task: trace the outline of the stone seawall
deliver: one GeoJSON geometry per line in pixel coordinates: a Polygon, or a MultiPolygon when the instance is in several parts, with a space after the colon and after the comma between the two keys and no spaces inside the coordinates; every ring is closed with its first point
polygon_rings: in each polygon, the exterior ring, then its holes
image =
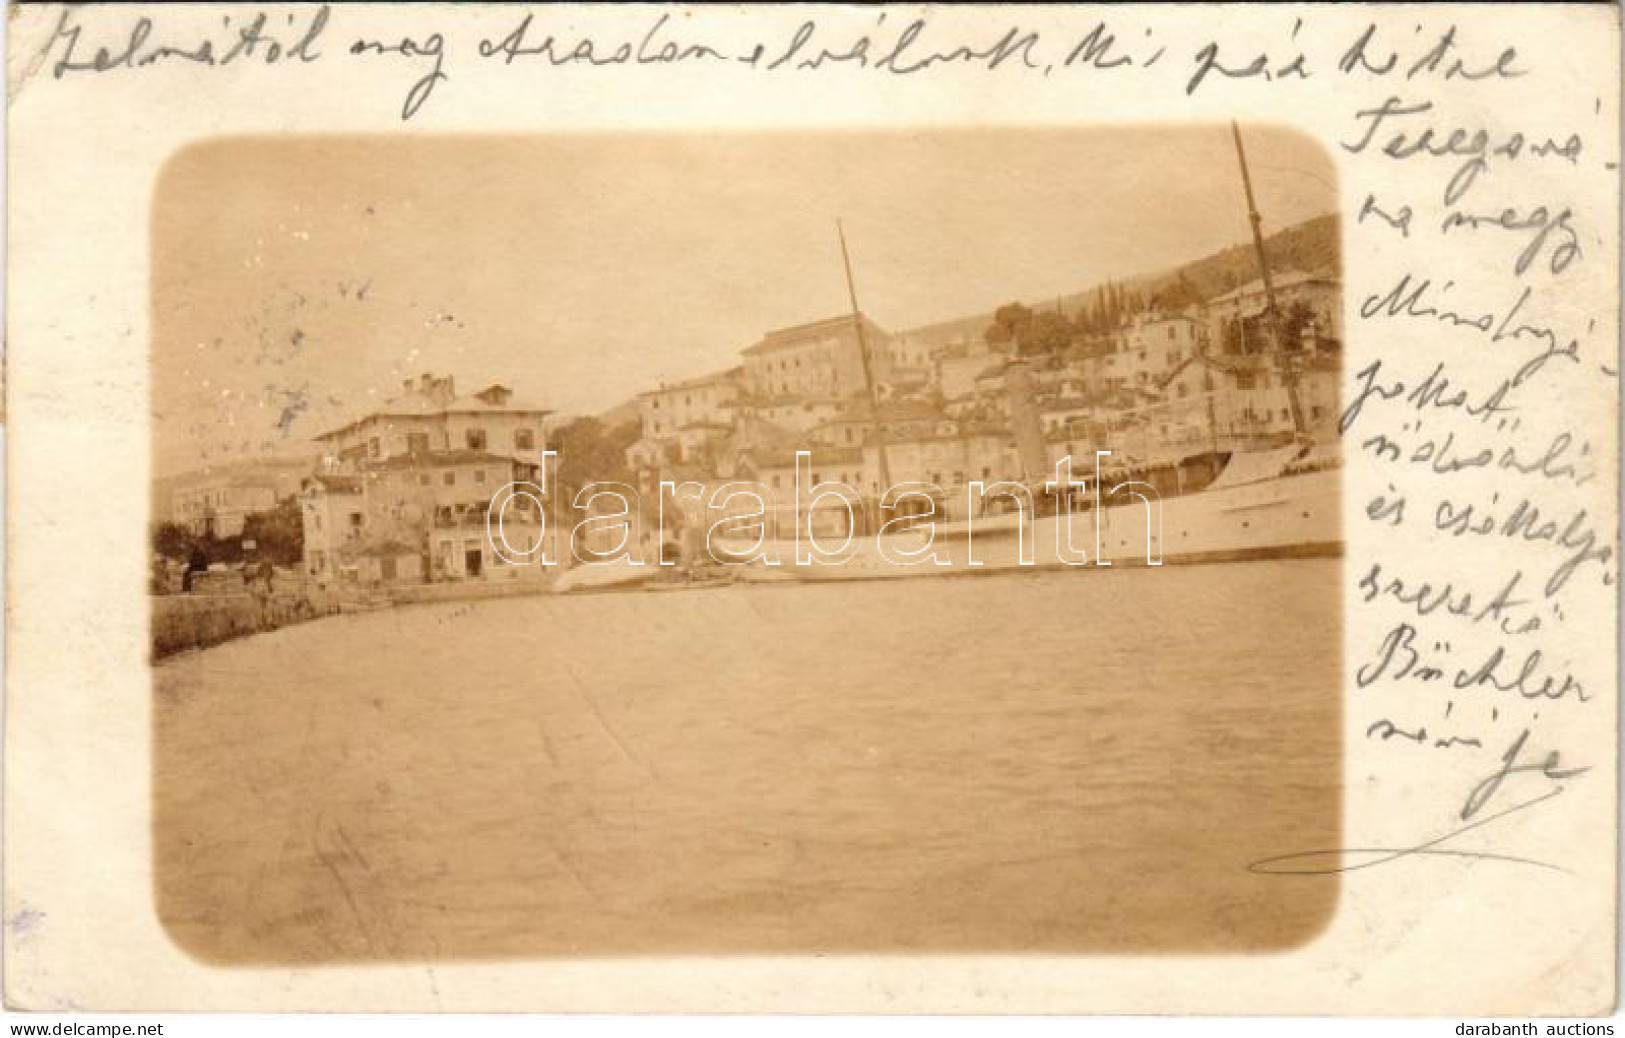
{"type": "Polygon", "coordinates": [[[152,655],[155,660],[189,649],[208,647],[228,640],[301,622],[339,611],[342,605],[336,596],[319,592],[258,595],[246,593],[214,595],[163,595],[150,597],[152,655]]]}
{"type": "Polygon", "coordinates": [[[388,594],[392,604],[409,604],[443,602],[477,599],[543,595],[552,593],[551,584],[536,580],[519,580],[503,582],[479,581],[475,580],[416,585],[390,588],[388,594]]]}
{"type": "Polygon", "coordinates": [[[151,597],[152,657],[156,660],[186,650],[212,646],[233,639],[337,613],[382,608],[397,605],[547,594],[551,589],[548,583],[532,580],[498,582],[468,581],[369,589],[286,591],[261,596],[248,593],[159,595],[151,597]]]}

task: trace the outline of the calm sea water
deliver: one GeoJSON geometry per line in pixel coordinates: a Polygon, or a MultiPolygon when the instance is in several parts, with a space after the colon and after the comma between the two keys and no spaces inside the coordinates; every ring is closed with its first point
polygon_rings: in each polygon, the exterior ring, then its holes
{"type": "Polygon", "coordinates": [[[1254,950],[1287,946],[1314,935],[1336,905],[1336,880],[1254,875],[1245,866],[1262,856],[1336,845],[1341,805],[1339,562],[1283,562],[475,601],[331,618],[176,658],[155,668],[155,848],[160,912],[173,937],[194,954],[213,961],[271,962],[693,952],[1254,950]]]}

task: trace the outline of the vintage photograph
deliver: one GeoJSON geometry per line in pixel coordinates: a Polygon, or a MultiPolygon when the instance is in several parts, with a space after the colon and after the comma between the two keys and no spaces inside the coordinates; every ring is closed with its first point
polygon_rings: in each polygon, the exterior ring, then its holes
{"type": "Polygon", "coordinates": [[[1322,146],[1287,125],[1217,121],[1023,129],[607,134],[213,137],[172,155],[152,196],[150,611],[155,905],[168,936],[197,961],[236,966],[670,955],[1272,953],[1310,942],[1338,910],[1341,878],[1272,866],[1343,839],[1342,464],[1337,429],[1344,342],[1338,174],[1322,146]]]}

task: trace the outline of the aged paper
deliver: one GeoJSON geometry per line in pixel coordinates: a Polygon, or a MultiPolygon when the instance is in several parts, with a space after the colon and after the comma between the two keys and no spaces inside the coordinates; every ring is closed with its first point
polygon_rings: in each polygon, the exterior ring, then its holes
{"type": "Polygon", "coordinates": [[[314,5],[23,7],[10,19],[9,591],[5,895],[6,1001],[24,1009],[446,1010],[1591,1015],[1615,1001],[1619,20],[1612,6],[569,7],[314,5]]]}

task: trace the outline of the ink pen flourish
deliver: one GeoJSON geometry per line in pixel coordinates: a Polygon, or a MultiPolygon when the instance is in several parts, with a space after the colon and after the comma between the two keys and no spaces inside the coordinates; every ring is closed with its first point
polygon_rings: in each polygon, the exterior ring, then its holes
{"type": "Polygon", "coordinates": [[[1454,830],[1425,843],[1410,848],[1344,848],[1308,851],[1269,857],[1249,864],[1248,870],[1255,873],[1275,875],[1323,875],[1361,870],[1413,856],[1438,856],[1506,862],[1561,872],[1569,871],[1559,866],[1532,859],[1490,852],[1456,850],[1439,846],[1466,833],[1549,800],[1563,792],[1564,787],[1559,786],[1541,795],[1454,830]]]}

